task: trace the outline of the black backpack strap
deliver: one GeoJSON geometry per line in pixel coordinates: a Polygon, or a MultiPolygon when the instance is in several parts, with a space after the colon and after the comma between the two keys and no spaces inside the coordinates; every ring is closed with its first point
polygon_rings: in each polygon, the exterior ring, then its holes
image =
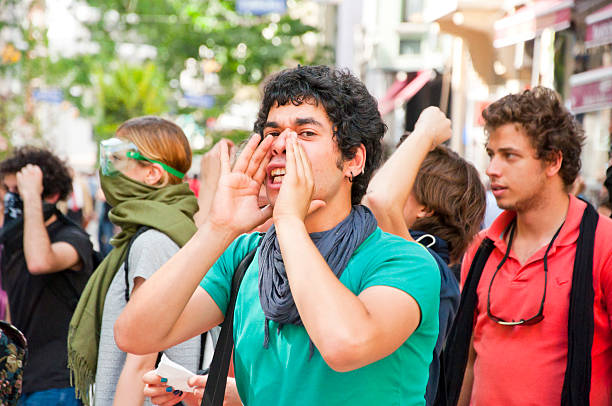
{"type": "Polygon", "coordinates": [[[462,292],[458,311],[446,341],[446,345],[441,356],[440,382],[434,404],[438,406],[456,405],[459,397],[468,360],[473,327],[474,313],[478,302],[477,289],[485,265],[494,247],[493,241],[486,237],[480,245],[475,255],[469,270],[462,292]],[[441,389],[441,385],[446,386],[441,389]]]}
{"type": "Polygon", "coordinates": [[[198,375],[204,375],[208,373],[209,371],[209,367],[204,368],[204,357],[207,333],[206,332],[200,335],[200,348],[199,361],[198,363],[199,369],[197,372],[198,375]]]}
{"type": "Polygon", "coordinates": [[[593,261],[595,238],[595,234],[599,218],[598,214],[591,204],[587,203],[579,228],[580,232],[577,241],[570,294],[570,299],[568,317],[568,344],[567,365],[563,383],[561,405],[566,406],[576,406],[589,405],[590,399],[591,371],[591,355],[594,331],[594,300],[593,277],[593,261]]]}
{"type": "MultiPolygon", "coordinates": [[[[123,264],[124,266],[124,280],[125,284],[124,291],[124,296],[127,304],[130,298],[129,279],[129,258],[131,249],[133,244],[138,237],[148,230],[152,229],[152,227],[146,226],[141,226],[131,238],[128,244],[125,259],[123,264]]],[[[157,355],[155,363],[155,368],[159,365],[163,351],[160,351],[157,355]]]]}
{"type": "Polygon", "coordinates": [[[222,406],[223,404],[230,361],[234,344],[233,335],[233,329],[234,311],[237,297],[240,285],[247,269],[252,262],[259,244],[258,246],[252,249],[243,259],[236,268],[233,276],[229,302],[226,311],[219,338],[215,348],[202,401],[201,406],[222,406]]]}

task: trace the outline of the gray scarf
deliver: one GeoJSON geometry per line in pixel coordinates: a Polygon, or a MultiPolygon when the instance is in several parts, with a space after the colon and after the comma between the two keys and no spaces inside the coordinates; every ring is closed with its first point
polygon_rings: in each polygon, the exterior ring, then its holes
{"type": "MultiPolygon", "coordinates": [[[[268,348],[269,338],[269,328],[268,323],[271,319],[279,324],[279,332],[284,324],[302,325],[301,319],[292,296],[275,229],[274,224],[262,238],[259,256],[259,290],[260,302],[265,315],[265,331],[264,348],[268,348]]],[[[329,230],[310,234],[311,239],[335,275],[340,278],[355,250],[375,231],[377,224],[375,217],[369,209],[361,205],[356,205],[345,219],[333,228],[329,230]]],[[[314,347],[311,340],[310,356],[312,357],[314,347]]]]}

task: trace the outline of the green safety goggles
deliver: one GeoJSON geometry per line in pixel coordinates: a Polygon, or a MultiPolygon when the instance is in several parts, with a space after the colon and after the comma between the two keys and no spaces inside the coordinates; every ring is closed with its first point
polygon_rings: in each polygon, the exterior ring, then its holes
{"type": "Polygon", "coordinates": [[[108,176],[113,176],[127,169],[130,159],[160,164],[164,170],[180,179],[184,178],[185,174],[177,170],[162,162],[145,157],[139,151],[136,145],[129,141],[114,137],[100,142],[100,167],[103,175],[108,176]]]}

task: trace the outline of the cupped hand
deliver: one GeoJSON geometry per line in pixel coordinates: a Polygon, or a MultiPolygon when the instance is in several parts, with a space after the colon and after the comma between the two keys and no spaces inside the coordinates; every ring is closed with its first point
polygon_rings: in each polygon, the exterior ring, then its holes
{"type": "Polygon", "coordinates": [[[258,202],[258,194],[266,175],[266,167],[270,160],[273,137],[269,136],[260,142],[261,137],[256,133],[250,139],[242,152],[238,157],[232,170],[228,148],[228,144],[221,144],[220,149],[221,173],[209,216],[207,220],[217,228],[221,228],[236,234],[247,232],[266,221],[273,214],[270,207],[260,209],[258,202]]]}
{"type": "Polygon", "coordinates": [[[422,111],[415,125],[414,133],[420,132],[418,133],[426,134],[431,137],[431,149],[433,150],[437,146],[451,138],[452,134],[451,126],[451,122],[439,108],[434,106],[430,106],[422,111]]]}
{"type": "Polygon", "coordinates": [[[43,193],[43,177],[42,170],[36,165],[28,164],[19,171],[16,175],[17,183],[20,195],[25,200],[32,198],[40,199],[43,193]]]}
{"type": "Polygon", "coordinates": [[[274,222],[287,218],[293,218],[303,221],[308,214],[325,205],[324,201],[318,200],[312,200],[314,189],[314,179],[310,162],[306,154],[297,140],[297,135],[294,131],[284,130],[290,132],[286,135],[286,157],[285,172],[278,196],[275,202],[273,213],[274,222]]]}

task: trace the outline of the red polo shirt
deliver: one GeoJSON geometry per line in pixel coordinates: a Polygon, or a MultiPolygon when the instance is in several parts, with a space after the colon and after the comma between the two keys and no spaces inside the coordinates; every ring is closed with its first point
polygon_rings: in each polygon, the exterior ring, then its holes
{"type": "MultiPolygon", "coordinates": [[[[474,347],[477,355],[475,363],[471,405],[559,405],[567,360],[567,332],[569,301],[577,238],[585,203],[571,196],[566,220],[548,255],[548,282],[543,321],[531,326],[502,326],[487,317],[487,293],[492,276],[505,253],[507,245],[502,236],[516,212],[504,211],[489,228],[480,233],[467,252],[462,265],[462,282],[464,282],[476,251],[485,235],[494,241],[495,247],[484,268],[477,290],[478,301],[473,336],[474,347]]],[[[596,232],[593,264],[594,306],[594,338],[592,352],[591,406],[612,405],[612,220],[600,216],[596,232]]],[[[542,298],[544,286],[543,257],[547,247],[543,246],[522,266],[512,251],[495,278],[491,292],[491,312],[504,320],[526,319],[537,314],[542,298]]]]}

